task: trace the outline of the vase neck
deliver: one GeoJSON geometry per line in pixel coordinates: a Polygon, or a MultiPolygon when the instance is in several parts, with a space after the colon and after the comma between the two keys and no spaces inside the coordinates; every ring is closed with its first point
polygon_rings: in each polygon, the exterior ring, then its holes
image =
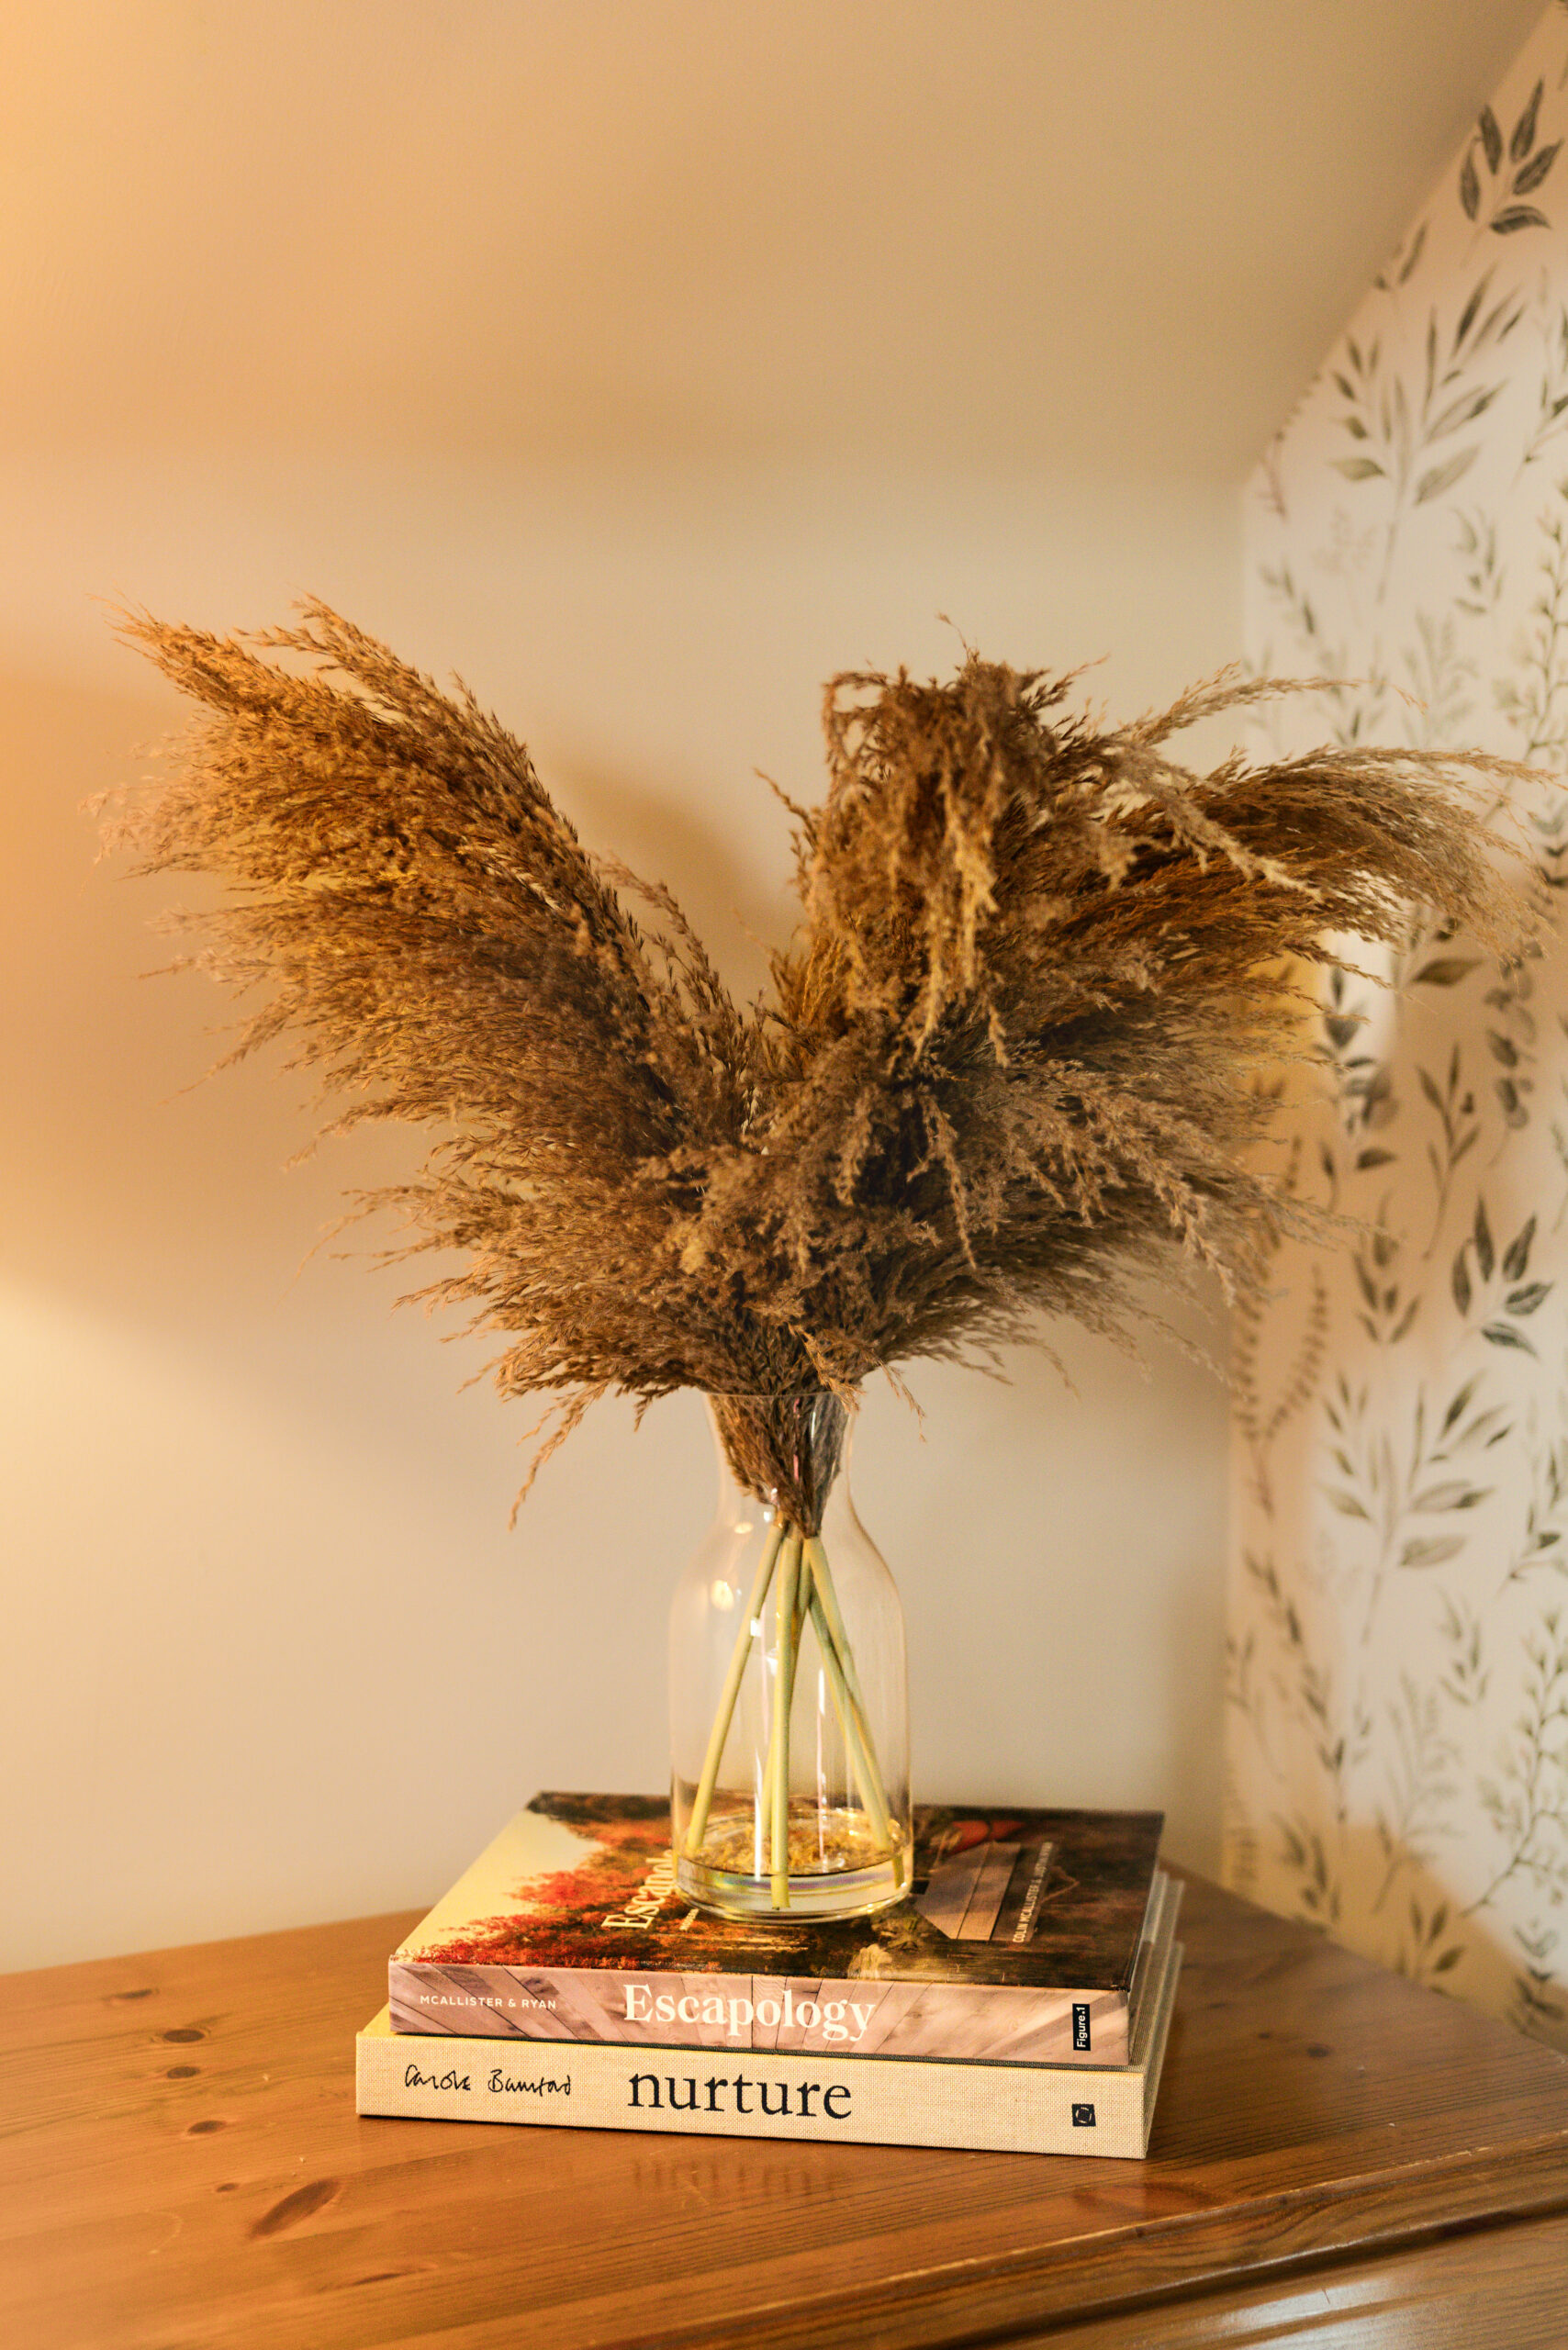
{"type": "Polygon", "coordinates": [[[807,1535],[817,1534],[831,1491],[848,1468],[851,1414],[843,1398],[828,1390],[817,1390],[779,1395],[708,1395],[707,1402],[718,1452],[722,1500],[735,1485],[807,1535]]]}

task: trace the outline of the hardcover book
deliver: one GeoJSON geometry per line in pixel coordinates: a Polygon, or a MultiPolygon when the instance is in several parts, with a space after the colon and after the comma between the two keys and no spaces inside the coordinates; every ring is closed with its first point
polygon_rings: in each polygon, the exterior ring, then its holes
{"type": "Polygon", "coordinates": [[[1160,1814],[1056,1810],[1007,1811],[926,1806],[916,1810],[912,1899],[896,1908],[851,1921],[724,1920],[690,1909],[675,1889],[664,1799],[543,1794],[521,1812],[390,1960],[388,2009],[394,2031],[725,2050],[767,2047],[827,2054],[1124,2066],[1140,1952],[1152,1945],[1160,1814]]]}
{"type": "MultiPolygon", "coordinates": [[[[1182,1949],[1164,1932],[1134,2016],[1131,2063],[1064,2065],[817,2053],[783,2045],[737,2050],[635,2046],[597,2041],[542,2045],[492,2035],[420,2035],[393,2031],[386,2009],[356,2040],[356,2107],[362,2115],[901,2144],[1137,2158],[1147,2152],[1173,2009],[1182,1949]]],[[[1172,1888],[1168,1908],[1172,1925],[1180,1889],[1172,1888]]]]}

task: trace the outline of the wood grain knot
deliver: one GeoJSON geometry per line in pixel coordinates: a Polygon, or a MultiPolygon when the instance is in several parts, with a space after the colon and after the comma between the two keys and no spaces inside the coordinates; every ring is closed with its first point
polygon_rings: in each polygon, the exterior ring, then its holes
{"type": "Polygon", "coordinates": [[[223,2119],[209,2119],[192,2123],[183,2134],[192,2136],[217,2133],[230,2125],[223,2119]]]}
{"type": "Polygon", "coordinates": [[[333,2201],[342,2191],[342,2181],[331,2178],[325,2178],[308,2183],[287,2195],[252,2223],[250,2232],[252,2238],[263,2238],[277,2234],[314,2215],[333,2201]]]}
{"type": "Polygon", "coordinates": [[[120,1991],[108,1995],[106,2003],[114,2006],[137,2002],[155,1995],[156,1986],[147,1986],[120,1991]]]}
{"type": "Polygon", "coordinates": [[[193,2027],[169,2028],[159,2036],[166,2042],[186,2043],[203,2041],[207,2035],[204,2030],[193,2027]]]}
{"type": "Polygon", "coordinates": [[[173,2080],[199,2076],[200,2068],[191,2065],[180,2065],[167,2069],[164,2077],[173,2080]]]}

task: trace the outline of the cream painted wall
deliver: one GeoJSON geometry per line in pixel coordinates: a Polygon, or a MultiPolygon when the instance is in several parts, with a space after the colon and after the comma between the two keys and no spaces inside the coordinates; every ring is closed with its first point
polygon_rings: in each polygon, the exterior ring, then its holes
{"type": "MultiPolygon", "coordinates": [[[[390,1311],[395,1281],[310,1252],[346,1187],[394,1164],[393,1142],[365,1136],[283,1171],[308,1132],[293,1080],[250,1067],[186,1091],[214,1052],[222,1001],[194,979],[137,980],[159,957],[144,920],[157,893],[95,863],[82,798],[136,769],[129,755],[179,714],[71,595],[135,557],[138,588],[153,607],[219,621],[276,613],[308,581],[425,663],[453,661],[522,733],[587,834],[669,879],[744,984],[789,918],[785,824],[755,765],[801,797],[816,789],[818,686],[840,661],[948,663],[937,599],[975,641],[1014,658],[1087,659],[1115,641],[1138,648],[1103,675],[1119,701],[1142,704],[1226,657],[1238,621],[1231,498],[1218,487],[1154,497],[1111,481],[1072,495],[881,500],[678,486],[619,531],[613,493],[521,483],[251,479],[241,470],[152,501],[131,482],[111,487],[63,557],[51,483],[10,523],[72,662],[61,673],[39,656],[6,679],[4,870],[28,878],[0,955],[6,1130],[0,1145],[0,1419],[11,1683],[0,1729],[7,1906],[0,1942],[13,1965],[420,1901],[537,1785],[654,1787],[664,1774],[662,1620],[676,1571],[712,1507],[712,1473],[700,1407],[678,1398],[633,1433],[628,1409],[602,1405],[551,1465],[509,1535],[525,1415],[457,1386],[482,1356],[390,1311]]],[[[881,1393],[868,1398],[855,1468],[861,1509],[898,1572],[910,1617],[918,1786],[933,1794],[1169,1806],[1175,1849],[1209,1859],[1215,1828],[1224,1399],[1220,1383],[1164,1348],[1145,1383],[1115,1355],[1068,1337],[1077,1396],[1038,1359],[1020,1359],[1008,1386],[940,1371],[916,1377],[927,1429],[881,1393]]]]}
{"type": "MultiPolygon", "coordinates": [[[[1361,165],[1370,121],[1386,143],[1320,285],[1260,283],[1249,188],[1281,144],[1214,76],[1226,7],[1090,9],[727,10],[720,72],[711,9],[604,7],[574,8],[447,11],[417,7],[24,6],[5,40],[7,377],[0,401],[0,1560],[6,1620],[0,1747],[0,1964],[19,1965],[423,1901],[535,1785],[655,1786],[664,1773],[663,1616],[676,1572],[711,1505],[708,1437],[696,1402],[595,1411],[507,1533],[525,1416],[457,1387],[482,1357],[390,1312],[393,1281],[312,1251],[343,1190],[398,1164],[390,1139],[360,1138],[284,1172],[309,1126],[275,1064],[196,1086],[224,1007],[194,979],[142,983],[155,891],[95,865],[83,797],[124,779],[178,711],[109,632],[100,597],[218,627],[265,623],[313,590],[437,672],[454,667],[518,730],[588,838],[669,881],[741,985],[789,919],[785,827],[755,767],[812,797],[821,681],[844,665],[947,666],[962,635],[996,657],[1062,666],[1114,655],[1093,685],[1119,711],[1167,696],[1240,646],[1237,480],[1320,342],[1310,314],[1338,315],[1459,124],[1466,74],[1511,39],[1452,10],[1458,63],[1394,103],[1389,26],[1347,9],[1336,36],[1372,44],[1345,92],[1326,36],[1266,65],[1361,165]],[[832,385],[866,254],[887,254],[877,362],[832,385]],[[889,14],[919,39],[899,63],[897,111],[862,107],[889,14]],[[798,122],[813,188],[833,164],[827,210],[784,202],[798,122]],[[1082,145],[1087,121],[1143,172],[1140,201],[1082,145]],[[1151,337],[1103,279],[1169,304],[1151,337]],[[507,144],[494,80],[529,96],[507,144]],[[1114,183],[1095,257],[1094,173],[1114,183]],[[732,110],[689,103],[699,66],[732,110]],[[1037,74],[1023,114],[1013,44],[1037,74]]],[[[921,1372],[925,1430],[874,1392],[857,1441],[856,1489],[909,1608],[918,1792],[1168,1807],[1174,1852],[1212,1864],[1217,1836],[1226,1403],[1219,1383],[1166,1347],[1147,1377],[1068,1333],[1076,1396],[1036,1357],[1011,1363],[1012,1384],[921,1372]]]]}

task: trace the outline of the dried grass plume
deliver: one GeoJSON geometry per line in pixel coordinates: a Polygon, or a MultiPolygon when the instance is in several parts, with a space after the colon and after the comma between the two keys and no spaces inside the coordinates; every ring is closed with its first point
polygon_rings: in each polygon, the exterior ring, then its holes
{"type": "MultiPolygon", "coordinates": [[[[609,1389],[648,1400],[688,1385],[724,1397],[840,1389],[914,1359],[980,1357],[1058,1315],[1114,1332],[1139,1312],[1134,1275],[1172,1255],[1248,1289],[1285,1207],[1249,1153],[1269,1113],[1255,1075],[1291,1046],[1299,1013],[1288,966],[1327,960],[1329,931],[1399,944],[1417,921],[1458,923],[1501,943],[1518,922],[1518,896],[1476,812],[1475,787],[1505,767],[1479,755],[1337,747],[1260,767],[1234,755],[1205,776],[1180,766],[1168,745],[1185,726],[1290,688],[1222,679],[1159,715],[1106,731],[1067,708],[1068,682],[969,657],[947,682],[846,674],[826,688],[827,796],[794,817],[800,923],[757,1005],[736,1005],[668,892],[588,852],[546,795],[525,749],[461,688],[451,697],[322,605],[307,605],[296,628],[226,639],[135,617],[125,632],[202,710],[177,779],[121,809],[110,830],[141,872],[209,872],[231,885],[196,959],[257,1002],[233,1055],[286,1034],[341,1127],[369,1117],[411,1121],[436,1133],[421,1172],[389,1194],[420,1248],[458,1251],[465,1270],[420,1292],[503,1338],[495,1375],[503,1395],[544,1390],[562,1405],[554,1443],[609,1389]]],[[[786,1476],[765,1408],[733,1407],[732,1449],[754,1485],[786,1476]]]]}

